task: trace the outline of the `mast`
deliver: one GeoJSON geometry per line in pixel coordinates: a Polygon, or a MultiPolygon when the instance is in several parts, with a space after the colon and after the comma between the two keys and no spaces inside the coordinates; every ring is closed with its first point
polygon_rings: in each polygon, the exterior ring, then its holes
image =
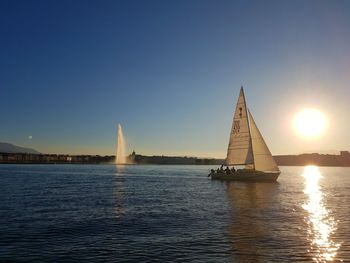
{"type": "MultiPolygon", "coordinates": [[[[254,150],[252,142],[251,130],[250,127],[250,119],[249,117],[251,116],[249,111],[249,115],[248,116],[248,111],[247,107],[245,109],[248,120],[248,130],[249,134],[250,144],[252,148],[252,168],[255,169],[255,165],[254,150]]],[[[243,86],[241,86],[241,90],[243,95],[245,106],[246,104],[247,106],[246,101],[244,93],[243,86]]]]}

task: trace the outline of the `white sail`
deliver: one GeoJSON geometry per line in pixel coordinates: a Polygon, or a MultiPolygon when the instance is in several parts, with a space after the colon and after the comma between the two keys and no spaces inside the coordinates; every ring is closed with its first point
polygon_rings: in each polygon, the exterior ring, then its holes
{"type": "Polygon", "coordinates": [[[279,171],[279,169],[275,161],[272,156],[270,151],[267,146],[259,130],[258,129],[250,112],[249,111],[249,116],[251,131],[251,136],[253,152],[254,160],[254,167],[256,170],[263,171],[279,171]]]}
{"type": "Polygon", "coordinates": [[[238,165],[253,164],[253,156],[251,138],[246,105],[243,88],[241,88],[233,120],[232,126],[228,148],[226,161],[226,165],[238,165]]]}

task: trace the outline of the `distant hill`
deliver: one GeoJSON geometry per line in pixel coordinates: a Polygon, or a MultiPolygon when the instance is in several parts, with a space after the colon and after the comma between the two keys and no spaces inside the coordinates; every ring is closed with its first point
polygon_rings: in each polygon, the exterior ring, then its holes
{"type": "Polygon", "coordinates": [[[7,153],[28,153],[35,154],[39,154],[41,153],[35,150],[30,148],[26,148],[18,146],[8,143],[0,142],[0,152],[7,153]]]}

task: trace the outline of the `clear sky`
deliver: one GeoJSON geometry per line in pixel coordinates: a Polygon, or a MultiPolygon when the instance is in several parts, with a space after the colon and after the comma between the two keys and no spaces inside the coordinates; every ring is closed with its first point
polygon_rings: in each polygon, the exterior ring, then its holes
{"type": "Polygon", "coordinates": [[[96,154],[114,154],[118,122],[123,126],[129,150],[145,154],[154,154],[225,157],[232,117],[240,86],[244,86],[248,105],[273,154],[350,150],[350,124],[349,120],[350,86],[350,1],[213,1],[198,0],[194,1],[69,1],[8,1],[2,0],[0,7],[0,141],[31,147],[45,153],[96,154]],[[323,138],[318,140],[306,140],[296,136],[291,127],[291,121],[295,112],[305,107],[320,109],[329,119],[329,127],[323,138]]]}

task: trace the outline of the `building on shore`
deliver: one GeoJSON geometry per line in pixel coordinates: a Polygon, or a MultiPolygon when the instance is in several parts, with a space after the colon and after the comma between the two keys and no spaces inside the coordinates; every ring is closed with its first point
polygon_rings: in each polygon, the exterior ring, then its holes
{"type": "Polygon", "coordinates": [[[67,163],[110,163],[114,162],[114,156],[110,156],[88,155],[78,155],[56,154],[40,154],[18,153],[0,153],[0,163],[20,163],[27,164],[31,163],[44,164],[67,163]]]}

